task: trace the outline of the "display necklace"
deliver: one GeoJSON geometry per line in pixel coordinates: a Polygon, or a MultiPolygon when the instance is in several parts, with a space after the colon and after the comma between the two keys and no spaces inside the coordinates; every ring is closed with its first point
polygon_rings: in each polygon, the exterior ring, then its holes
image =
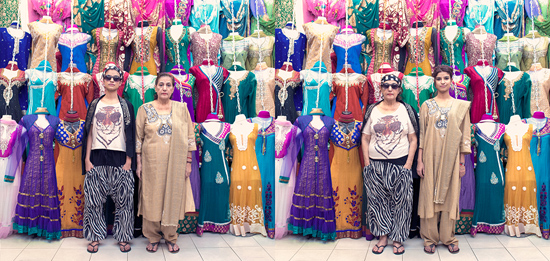
{"type": "Polygon", "coordinates": [[[141,24],[140,28],[141,28],[140,42],[140,46],[139,50],[140,54],[141,74],[141,81],[142,85],[141,86],[142,92],[141,99],[142,97],[142,102],[145,103],[145,93],[144,72],[144,37],[145,39],[144,30],[144,16],[145,0],[140,1],[139,11],[141,19],[141,24]]]}
{"type": "MultiPolygon", "coordinates": [[[[17,52],[18,54],[20,45],[19,41],[23,38],[12,37],[14,38],[14,47],[12,52],[12,56],[11,63],[15,63],[15,57],[17,52]]],[[[8,81],[8,86],[6,89],[9,97],[13,97],[12,81],[14,77],[10,77],[8,81]]],[[[17,19],[16,24],[17,22],[17,26],[16,29],[19,30],[21,29],[20,25],[20,7],[18,7],[17,19]]],[[[6,101],[5,108],[6,113],[7,113],[9,106],[9,101],[6,101]]],[[[24,37],[24,32],[23,35],[24,37]]],[[[4,97],[6,96],[5,94],[4,97]]]]}
{"type": "MultiPolygon", "coordinates": [[[[178,39],[175,46],[176,54],[176,60],[175,64],[178,69],[178,74],[180,77],[182,76],[181,71],[183,68],[181,67],[180,52],[179,50],[180,46],[179,37],[178,39]]],[[[177,25],[181,24],[181,16],[179,20],[177,17],[178,12],[177,11],[177,0],[174,0],[174,20],[172,25],[177,25]]],[[[184,94],[183,86],[180,81],[176,81],[176,85],[175,87],[179,90],[180,94],[180,101],[183,102],[183,98],[184,94]]],[[[170,40],[174,40],[172,34],[170,32],[170,37],[172,37],[170,40]]],[[[182,34],[187,32],[183,31],[182,30],[182,34]]]]}
{"type": "MultiPolygon", "coordinates": [[[[44,99],[46,83],[49,81],[47,80],[52,81],[46,76],[46,72],[48,61],[47,62],[48,48],[48,41],[50,36],[50,32],[46,33],[46,37],[44,53],[44,59],[45,63],[44,64],[43,75],[44,79],[42,85],[42,92],[41,103],[40,107],[44,108],[44,99]]],[[[47,16],[50,17],[50,12],[51,4],[49,0],[46,5],[47,9],[47,16]]],[[[46,25],[48,25],[50,21],[50,19],[46,19],[46,25]]]]}
{"type": "MultiPolygon", "coordinates": [[[[294,42],[295,40],[290,37],[287,37],[289,41],[289,44],[287,54],[287,58],[286,63],[290,64],[290,59],[292,54],[294,54],[295,43],[294,42]]],[[[288,96],[287,87],[287,82],[288,78],[285,78],[283,82],[283,90],[284,98],[285,102],[288,96]]],[[[292,12],[292,22],[291,20],[292,25],[291,30],[295,30],[295,17],[294,0],[292,3],[293,7],[292,12]]],[[[285,103],[281,101],[281,111],[285,111],[284,110],[285,103]]],[[[298,31],[298,38],[296,39],[299,39],[300,34],[298,31]]],[[[288,71],[288,65],[286,68],[287,68],[288,71]]],[[[284,30],[284,27],[283,29],[280,30],[284,30]]]]}

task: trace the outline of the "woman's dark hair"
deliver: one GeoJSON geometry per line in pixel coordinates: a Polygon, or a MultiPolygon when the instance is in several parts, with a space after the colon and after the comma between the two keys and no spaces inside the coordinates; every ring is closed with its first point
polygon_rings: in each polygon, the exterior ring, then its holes
{"type": "Polygon", "coordinates": [[[452,77],[454,72],[453,68],[447,65],[439,65],[434,68],[432,72],[432,75],[434,78],[437,77],[438,74],[442,72],[449,74],[450,77],[452,77]]]}
{"type": "MultiPolygon", "coordinates": [[[[166,72],[160,72],[155,80],[155,87],[157,86],[159,81],[161,77],[169,77],[171,79],[172,85],[173,86],[175,86],[175,78],[172,73],[166,72]]],[[[158,95],[155,91],[154,98],[154,100],[156,100],[158,99],[158,95]]],[[[173,93],[170,98],[171,99],[173,95],[173,93]]]]}

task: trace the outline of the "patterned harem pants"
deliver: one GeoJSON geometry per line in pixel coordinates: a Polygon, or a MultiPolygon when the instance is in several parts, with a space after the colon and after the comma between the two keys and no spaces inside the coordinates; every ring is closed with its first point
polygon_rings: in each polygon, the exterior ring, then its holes
{"type": "Polygon", "coordinates": [[[407,238],[409,234],[413,198],[412,175],[411,171],[393,163],[389,161],[370,159],[370,165],[366,166],[363,171],[364,183],[366,188],[368,204],[367,216],[370,228],[373,235],[378,236],[388,235],[391,240],[399,242],[404,242],[407,238]]]}
{"type": "Polygon", "coordinates": [[[92,241],[97,241],[105,239],[107,234],[107,228],[104,211],[104,205],[109,195],[115,204],[115,218],[113,228],[113,236],[119,242],[128,242],[133,238],[134,222],[134,206],[133,202],[134,192],[134,179],[132,170],[123,170],[122,167],[104,166],[94,166],[94,168],[86,173],[84,182],[85,204],[83,224],[83,232],[87,240],[92,241]]]}

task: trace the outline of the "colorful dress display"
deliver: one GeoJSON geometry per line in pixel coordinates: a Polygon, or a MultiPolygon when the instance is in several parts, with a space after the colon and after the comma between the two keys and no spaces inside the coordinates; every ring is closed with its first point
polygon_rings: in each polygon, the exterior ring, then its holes
{"type": "MultiPolygon", "coordinates": [[[[468,64],[468,66],[475,66],[480,59],[484,59],[490,61],[492,61],[493,52],[496,47],[496,43],[497,39],[495,35],[491,34],[487,34],[485,39],[481,40],[476,37],[477,34],[471,33],[466,34],[466,49],[468,64]]],[[[480,37],[481,38],[485,37],[485,34],[481,34],[480,37]]]]}
{"type": "Polygon", "coordinates": [[[214,64],[218,64],[218,53],[220,49],[221,45],[222,36],[216,33],[203,35],[197,32],[191,33],[191,45],[189,49],[193,56],[193,66],[201,65],[204,60],[207,59],[213,60],[214,64]]]}
{"type": "Polygon", "coordinates": [[[423,103],[427,100],[434,97],[437,92],[434,86],[434,78],[430,76],[424,74],[422,69],[418,70],[418,79],[416,73],[416,68],[414,68],[412,72],[408,75],[404,76],[403,81],[403,88],[402,97],[404,102],[412,106],[415,111],[418,112],[423,103]]]}
{"type": "Polygon", "coordinates": [[[124,48],[124,38],[122,31],[115,30],[111,32],[106,28],[101,27],[96,29],[92,30],[91,34],[96,47],[97,48],[96,61],[93,68],[93,74],[96,74],[102,72],[108,62],[114,62],[117,66],[122,67],[124,64],[124,59],[121,54],[123,54],[124,48]]]}
{"type": "Polygon", "coordinates": [[[505,125],[500,123],[494,123],[494,131],[491,131],[489,135],[484,134],[477,123],[474,128],[475,134],[476,157],[475,180],[475,206],[470,233],[473,237],[478,233],[501,234],[504,230],[505,217],[504,210],[504,194],[505,184],[503,163],[500,157],[500,147],[503,142],[503,138],[505,130],[505,125]]]}
{"type": "MultiPolygon", "coordinates": [[[[190,67],[190,61],[188,53],[188,49],[190,44],[190,36],[189,27],[184,26],[182,34],[177,39],[173,36],[170,28],[166,29],[165,35],[166,49],[165,48],[167,57],[166,64],[164,71],[169,72],[173,69],[175,65],[182,65],[186,72],[190,67]]],[[[183,3],[186,0],[182,0],[183,3]]]]}
{"type": "Polygon", "coordinates": [[[292,201],[296,180],[296,175],[297,157],[300,150],[300,145],[302,142],[301,130],[296,126],[292,125],[291,121],[285,121],[275,120],[275,198],[279,200],[275,203],[275,239],[280,239],[288,233],[288,226],[292,201]]]}
{"type": "Polygon", "coordinates": [[[495,22],[495,35],[500,39],[506,33],[512,33],[515,37],[520,37],[520,33],[522,25],[524,13],[524,1],[495,0],[495,5],[496,11],[495,22]]]}
{"type": "Polygon", "coordinates": [[[498,40],[496,44],[496,67],[503,70],[507,67],[509,62],[513,62],[517,66],[521,64],[524,46],[524,42],[518,39],[514,40],[510,39],[510,43],[505,36],[504,38],[498,40]]]}
{"type": "Polygon", "coordinates": [[[8,27],[9,28],[0,28],[0,48],[5,51],[0,52],[0,68],[5,68],[12,59],[15,51],[15,60],[17,63],[20,70],[26,70],[28,67],[29,56],[31,55],[31,50],[32,38],[30,33],[8,27]]]}
{"type": "Polygon", "coordinates": [[[470,85],[470,77],[462,73],[459,77],[453,76],[453,81],[456,85],[451,88],[450,88],[449,92],[452,97],[455,98],[463,100],[470,100],[470,96],[469,98],[470,92],[469,93],[470,85]]]}
{"type": "Polygon", "coordinates": [[[508,159],[505,171],[505,188],[504,197],[506,220],[505,233],[511,236],[520,237],[522,233],[529,234],[534,234],[540,237],[541,233],[539,225],[537,203],[537,188],[536,179],[531,158],[529,147],[533,134],[533,125],[529,124],[527,129],[521,136],[510,134],[508,129],[504,135],[504,140],[508,149],[508,159]]]}
{"type": "Polygon", "coordinates": [[[314,116],[307,115],[298,118],[294,125],[298,127],[302,132],[304,143],[304,150],[296,183],[293,197],[288,228],[291,233],[320,238],[322,240],[332,240],[336,239],[336,228],[334,203],[331,179],[331,173],[328,152],[328,145],[330,134],[335,122],[334,119],[327,116],[320,116],[324,126],[318,130],[310,124],[314,116]]]}
{"type": "Polygon", "coordinates": [[[84,0],[79,0],[74,2],[73,6],[74,22],[81,29],[83,33],[90,34],[93,29],[98,28],[104,25],[105,21],[105,14],[104,10],[105,6],[105,0],[94,0],[90,1],[84,0]]]}
{"type": "Polygon", "coordinates": [[[338,122],[335,123],[331,131],[330,137],[331,143],[334,147],[334,154],[331,164],[331,175],[336,223],[336,238],[352,238],[356,239],[362,237],[361,218],[361,213],[363,190],[363,177],[361,169],[361,162],[359,154],[359,142],[361,138],[361,121],[356,120],[352,125],[353,129],[349,134],[344,132],[338,122]]]}
{"type": "Polygon", "coordinates": [[[0,19],[0,27],[9,27],[10,25],[13,21],[17,21],[19,17],[19,12],[18,14],[20,4],[20,0],[16,0],[14,1],[7,1],[3,2],[0,6],[0,14],[1,12],[2,16],[0,19]]]}
{"type": "Polygon", "coordinates": [[[548,47],[550,42],[550,38],[546,37],[535,37],[535,41],[530,37],[525,37],[519,40],[523,42],[524,47],[523,52],[520,68],[522,71],[526,71],[530,68],[533,63],[540,63],[543,68],[549,68],[548,57],[548,47]]]}
{"type": "Polygon", "coordinates": [[[274,81],[275,73],[275,68],[269,68],[262,70],[254,70],[253,72],[256,78],[257,82],[256,99],[255,103],[256,109],[256,115],[261,111],[268,111],[271,115],[275,115],[275,96],[274,98],[275,90],[275,79],[274,81]]]}
{"type": "MultiPolygon", "coordinates": [[[[407,43],[408,59],[405,69],[404,74],[409,74],[416,66],[417,61],[418,63],[418,67],[420,67],[426,75],[431,76],[432,66],[429,59],[430,49],[432,46],[432,27],[423,27],[418,29],[417,34],[411,33],[409,39],[407,43]],[[421,50],[417,49],[417,41],[421,50]]],[[[439,51],[435,50],[434,55],[434,60],[438,61],[438,52],[439,51]]]]}
{"type": "Polygon", "coordinates": [[[172,100],[180,102],[184,102],[187,103],[187,107],[190,114],[191,119],[194,123],[195,119],[194,106],[193,96],[193,92],[195,84],[195,77],[191,74],[183,73],[185,74],[179,74],[179,71],[174,71],[170,72],[174,75],[175,79],[175,86],[174,91],[172,95],[172,100]]]}
{"type": "Polygon", "coordinates": [[[407,17],[407,5],[405,0],[389,0],[385,1],[379,1],[380,23],[384,22],[389,24],[390,28],[385,29],[391,29],[395,34],[395,39],[399,47],[404,47],[408,40],[410,34],[409,29],[410,21],[407,17]]]}
{"type": "MultiPolygon", "coordinates": [[[[13,228],[19,233],[25,233],[31,235],[35,234],[48,240],[53,240],[61,238],[60,205],[56,176],[55,163],[53,155],[53,148],[54,138],[59,122],[59,118],[51,115],[46,115],[46,119],[49,123],[48,127],[42,128],[35,123],[38,118],[37,114],[24,116],[20,124],[28,130],[29,144],[29,152],[23,174],[18,196],[13,228]]],[[[26,147],[26,143],[22,146],[26,147]]]]}
{"type": "Polygon", "coordinates": [[[336,72],[340,72],[346,62],[350,65],[354,72],[358,73],[362,73],[361,62],[360,57],[361,59],[362,45],[366,39],[364,35],[352,33],[350,35],[346,30],[346,32],[336,35],[333,45],[334,52],[335,52],[337,57],[337,61],[336,72]],[[347,59],[346,56],[346,51],[347,53],[347,59]]]}
{"type": "MultiPolygon", "coordinates": [[[[229,70],[233,68],[233,62],[239,62],[243,66],[245,65],[247,60],[248,54],[249,44],[248,39],[245,38],[240,40],[235,39],[235,41],[231,40],[222,40],[221,53],[221,66],[229,70]]],[[[236,38],[238,36],[233,36],[236,38]]]]}
{"type": "Polygon", "coordinates": [[[57,74],[52,69],[49,62],[45,61],[42,61],[39,66],[34,69],[29,69],[25,71],[25,76],[28,81],[29,97],[29,105],[27,111],[27,115],[34,114],[38,107],[45,107],[51,115],[56,116],[57,114],[55,103],[55,94],[57,87],[57,74]],[[44,76],[44,70],[46,73],[44,76]]]}
{"type": "Polygon", "coordinates": [[[66,26],[70,26],[70,18],[71,14],[69,10],[71,9],[71,2],[64,0],[32,0],[28,2],[28,17],[29,21],[36,21],[40,19],[44,16],[50,16],[53,22],[59,25],[66,26]],[[49,4],[51,8],[45,8],[49,4]]]}
{"type": "Polygon", "coordinates": [[[84,73],[87,73],[86,59],[87,43],[91,40],[91,36],[87,34],[78,32],[78,31],[72,33],[69,31],[60,35],[58,44],[58,48],[61,53],[62,57],[62,61],[61,70],[62,72],[66,70],[71,62],[75,63],[78,70],[84,73]]]}
{"type": "Polygon", "coordinates": [[[531,103],[530,101],[531,115],[536,111],[541,111],[545,113],[545,115],[550,115],[550,102],[549,98],[550,90],[550,81],[547,80],[550,79],[550,69],[542,68],[541,70],[537,70],[533,71],[530,70],[526,72],[530,75],[532,84],[531,93],[531,103]]]}
{"type": "Polygon", "coordinates": [[[240,130],[235,130],[232,125],[229,139],[233,148],[233,161],[231,169],[231,175],[230,196],[229,198],[230,206],[231,219],[230,232],[236,235],[246,236],[247,232],[266,235],[266,229],[264,225],[264,212],[262,206],[262,181],[260,171],[254,150],[254,146],[258,135],[258,125],[247,123],[245,127],[241,126],[236,127],[240,130]]]}
{"type": "Polygon", "coordinates": [[[220,16],[220,33],[224,39],[233,31],[237,33],[241,36],[245,36],[246,34],[248,14],[249,14],[249,1],[243,0],[220,0],[221,8],[221,13],[224,14],[220,16]]]}
{"type": "Polygon", "coordinates": [[[85,119],[87,112],[87,105],[91,103],[94,94],[92,77],[88,74],[76,71],[71,75],[69,67],[68,71],[62,72],[57,74],[57,87],[56,98],[60,96],[60,109],[58,113],[60,119],[64,119],[67,111],[71,110],[76,111],[80,119],[85,119]],[[73,83],[71,88],[71,77],[73,83]]]}
{"type": "Polygon", "coordinates": [[[197,94],[196,98],[197,104],[195,112],[195,118],[196,122],[200,123],[205,121],[208,114],[213,113],[217,113],[223,120],[223,106],[221,102],[220,93],[224,83],[228,77],[229,73],[225,68],[216,66],[211,75],[209,73],[212,65],[206,66],[203,65],[199,66],[195,66],[190,68],[189,72],[194,75],[196,79],[195,84],[195,89],[197,94]]]}
{"type": "Polygon", "coordinates": [[[21,170],[21,157],[25,149],[27,142],[27,135],[26,130],[22,125],[18,125],[16,121],[4,120],[0,120],[0,142],[7,145],[4,149],[0,150],[0,170],[4,173],[0,180],[0,195],[2,199],[0,202],[0,239],[3,239],[13,233],[13,223],[20,185],[22,181],[21,170]]]}
{"type": "Polygon", "coordinates": [[[331,99],[336,96],[337,100],[334,104],[335,110],[333,115],[338,116],[344,111],[348,111],[352,112],[354,118],[359,121],[362,121],[363,117],[362,108],[367,105],[369,94],[367,79],[365,75],[357,73],[347,73],[347,84],[346,81],[346,73],[341,72],[332,74],[333,83],[332,86],[331,99]]]}
{"type": "Polygon", "coordinates": [[[309,70],[302,70],[300,73],[303,80],[304,87],[304,104],[301,115],[309,115],[309,114],[313,108],[321,108],[326,116],[332,117],[332,114],[330,106],[330,94],[332,87],[332,74],[328,73],[327,69],[323,63],[317,62],[314,67],[309,70]]]}
{"type": "Polygon", "coordinates": [[[256,117],[251,119],[253,124],[254,123],[258,125],[258,134],[255,145],[256,156],[261,175],[262,187],[262,197],[264,217],[264,223],[266,228],[267,234],[269,238],[274,238],[275,232],[275,203],[277,202],[275,196],[275,127],[274,118],[263,119],[263,118],[256,117]]]}
{"type": "Polygon", "coordinates": [[[275,26],[275,32],[277,32],[277,29],[284,27],[288,22],[292,21],[293,17],[293,13],[295,8],[295,1],[293,0],[275,0],[273,10],[274,14],[275,26]]]}
{"type": "Polygon", "coordinates": [[[377,72],[380,68],[383,62],[384,63],[392,64],[394,68],[398,68],[397,67],[398,58],[395,62],[392,54],[397,43],[396,38],[397,34],[391,31],[390,37],[385,38],[387,35],[384,30],[378,29],[373,29],[366,32],[367,40],[367,52],[370,52],[372,57],[371,62],[368,67],[368,75],[377,72]]]}
{"type": "Polygon", "coordinates": [[[482,25],[486,30],[488,34],[494,34],[494,26],[495,4],[495,0],[468,0],[467,5],[466,15],[464,18],[466,25],[470,31],[473,31],[477,25],[482,25]]]}
{"type": "Polygon", "coordinates": [[[197,235],[201,236],[206,231],[216,232],[224,234],[228,232],[231,220],[229,200],[230,190],[230,183],[235,182],[229,177],[230,172],[226,158],[225,149],[229,143],[230,123],[221,123],[218,133],[210,134],[207,129],[202,126],[200,128],[200,137],[202,152],[202,162],[200,171],[201,189],[201,207],[199,211],[199,216],[197,224],[197,235]]]}
{"type": "Polygon", "coordinates": [[[313,21],[319,17],[323,16],[327,18],[327,22],[335,26],[343,27],[345,24],[345,19],[346,9],[344,1],[334,0],[303,0],[304,21],[305,23],[313,21]],[[321,6],[325,6],[324,11],[321,6]]]}
{"type": "Polygon", "coordinates": [[[535,173],[537,186],[536,191],[536,195],[538,203],[539,219],[539,224],[542,236],[545,239],[549,239],[550,235],[550,215],[548,203],[548,190],[550,182],[550,163],[547,157],[550,152],[550,122],[547,117],[546,118],[540,119],[531,118],[523,120],[526,123],[533,125],[533,135],[530,144],[531,159],[535,173]]]}
{"type": "MultiPolygon", "coordinates": [[[[458,26],[457,32],[453,39],[448,39],[446,35],[445,30],[450,30],[444,28],[440,34],[440,38],[442,62],[442,65],[457,66],[460,72],[463,72],[465,68],[465,60],[463,54],[464,47],[466,43],[465,39],[465,35],[464,28],[458,26]]],[[[441,1],[442,3],[447,1],[441,1]]]]}
{"type": "Polygon", "coordinates": [[[215,33],[219,33],[219,24],[220,11],[221,9],[219,0],[194,0],[193,6],[191,12],[191,16],[189,17],[190,23],[197,31],[203,25],[209,25],[210,29],[215,33]]]}
{"type": "Polygon", "coordinates": [[[450,18],[454,19],[459,27],[464,27],[464,19],[466,11],[468,4],[468,0],[452,0],[450,1],[439,1],[439,7],[441,23],[440,25],[442,29],[449,20],[449,16],[451,16],[450,18]],[[448,6],[451,5],[451,8],[448,6]]]}
{"type": "Polygon", "coordinates": [[[137,72],[129,76],[124,89],[124,96],[133,106],[135,115],[137,115],[138,110],[140,106],[146,103],[153,101],[156,92],[155,89],[155,81],[157,77],[154,75],[149,74],[147,68],[143,68],[143,76],[142,76],[140,67],[137,72]]]}
{"type": "Polygon", "coordinates": [[[531,95],[531,82],[529,74],[524,72],[518,71],[520,70],[512,65],[504,70],[504,76],[498,86],[496,92],[498,93],[496,100],[499,118],[501,123],[508,124],[512,115],[518,115],[522,118],[529,118],[531,115],[530,111],[531,95]],[[507,78],[506,74],[511,74],[507,78]]]}
{"type": "Polygon", "coordinates": [[[256,107],[255,107],[257,92],[257,82],[254,73],[246,71],[241,66],[237,66],[237,71],[229,71],[229,76],[222,88],[222,93],[224,94],[221,99],[223,105],[225,121],[232,124],[235,120],[235,117],[240,114],[244,114],[248,118],[256,117],[256,107]],[[232,73],[236,75],[243,75],[241,76],[231,76],[232,73]]]}
{"type": "Polygon", "coordinates": [[[306,53],[307,53],[305,69],[312,69],[319,60],[328,68],[328,72],[332,74],[332,69],[330,55],[332,45],[337,32],[338,32],[338,27],[331,25],[325,25],[314,23],[308,23],[303,25],[304,30],[307,38],[307,46],[306,53]]]}
{"type": "Polygon", "coordinates": [[[294,70],[292,65],[285,65],[280,69],[275,70],[275,116],[286,116],[288,121],[292,123],[295,121],[298,116],[294,98],[297,91],[301,86],[300,73],[294,70]],[[290,74],[289,78],[283,78],[281,75],[283,70],[287,75],[290,74]]]}
{"type": "Polygon", "coordinates": [[[194,0],[165,0],[165,10],[166,24],[168,24],[176,18],[181,21],[184,26],[189,26],[189,20],[192,8],[194,5],[194,0]],[[176,10],[174,7],[176,4],[176,10]]]}
{"type": "MultiPolygon", "coordinates": [[[[155,48],[159,47],[160,43],[162,43],[162,31],[160,27],[152,26],[148,26],[146,27],[136,27],[135,39],[132,42],[131,46],[133,53],[133,57],[129,73],[133,74],[137,71],[139,67],[143,67],[147,69],[149,73],[156,76],[158,71],[157,64],[154,57],[155,52],[155,48]]],[[[160,65],[163,66],[164,64],[164,55],[162,51],[165,48],[159,48],[160,52],[160,65]]]]}
{"type": "Polygon", "coordinates": [[[135,37],[135,33],[134,28],[136,24],[133,16],[133,12],[127,11],[132,9],[133,5],[131,0],[111,0],[105,2],[104,7],[105,13],[104,17],[106,22],[111,21],[119,32],[119,35],[124,46],[130,46],[131,42],[135,37]]]}
{"type": "Polygon", "coordinates": [[[254,69],[258,63],[265,62],[268,67],[273,67],[273,53],[275,38],[272,36],[261,37],[259,38],[255,36],[251,36],[246,38],[249,44],[248,51],[247,59],[245,65],[246,63],[246,69],[250,71],[254,69]],[[261,59],[260,56],[260,51],[261,53],[261,59]]]}
{"type": "Polygon", "coordinates": [[[473,66],[465,69],[464,73],[470,77],[470,88],[473,95],[470,112],[471,118],[471,123],[475,123],[479,122],[483,114],[489,113],[493,115],[493,119],[498,120],[498,111],[495,96],[495,91],[504,75],[504,73],[499,69],[495,67],[490,67],[488,75],[483,75],[483,68],[478,66],[473,66]]]}
{"type": "Polygon", "coordinates": [[[83,187],[85,175],[78,175],[82,170],[82,141],[85,121],[81,120],[73,123],[72,122],[60,121],[55,134],[56,144],[59,149],[59,155],[56,162],[56,170],[58,194],[60,205],[61,233],[61,238],[70,237],[83,238],[83,231],[84,195],[83,187]]]}
{"type": "Polygon", "coordinates": [[[26,81],[25,72],[21,70],[11,71],[5,68],[0,68],[0,91],[3,95],[0,99],[0,115],[11,115],[13,120],[17,122],[21,119],[23,115],[19,100],[20,91],[24,88],[26,88],[26,81]],[[16,76],[11,79],[6,76],[11,74],[16,76]]]}
{"type": "MultiPolygon", "coordinates": [[[[39,22],[33,22],[28,24],[29,30],[32,37],[31,58],[31,62],[29,68],[35,68],[39,66],[42,61],[46,59],[50,65],[57,65],[56,54],[56,50],[60,36],[63,30],[62,26],[55,24],[47,24],[39,22]]],[[[52,71],[57,72],[57,68],[58,67],[54,66],[52,71]]]]}
{"type": "Polygon", "coordinates": [[[349,8],[352,10],[348,10],[349,20],[350,25],[354,26],[356,32],[361,34],[366,35],[367,30],[378,27],[380,18],[379,11],[380,3],[379,5],[379,0],[352,0],[353,8],[349,8]],[[349,11],[352,11],[350,15],[349,11]]]}
{"type": "MultiPolygon", "coordinates": [[[[305,34],[297,31],[284,28],[280,29],[278,27],[275,31],[275,58],[274,69],[280,69],[285,61],[286,63],[290,56],[289,62],[291,62],[294,69],[299,72],[303,69],[305,69],[303,63],[305,54],[307,39],[305,34]],[[292,35],[293,31],[297,36],[292,35]]],[[[288,0],[281,0],[286,1],[288,0]]]]}
{"type": "Polygon", "coordinates": [[[439,25],[439,19],[440,15],[439,4],[440,1],[436,0],[430,0],[426,1],[422,0],[406,0],[408,16],[410,19],[411,25],[418,21],[419,22],[423,22],[424,26],[431,27],[435,27],[439,25]]]}

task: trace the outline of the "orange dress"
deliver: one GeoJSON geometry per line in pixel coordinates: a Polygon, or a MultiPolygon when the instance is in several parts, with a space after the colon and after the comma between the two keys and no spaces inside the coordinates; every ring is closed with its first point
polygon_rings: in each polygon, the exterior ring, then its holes
{"type": "Polygon", "coordinates": [[[536,188],[537,188],[535,174],[530,154],[530,143],[532,136],[533,125],[529,124],[528,131],[521,136],[511,136],[507,133],[504,134],[504,140],[508,149],[508,160],[505,171],[505,192],[504,197],[506,221],[505,230],[507,235],[520,237],[521,233],[541,235],[539,224],[537,207],[536,188]]]}
{"type": "Polygon", "coordinates": [[[261,234],[267,236],[264,224],[264,217],[262,199],[262,187],[261,176],[255,152],[255,144],[258,134],[258,124],[254,124],[254,126],[247,136],[240,134],[235,134],[232,125],[232,129],[229,135],[229,139],[233,148],[233,162],[231,167],[230,184],[230,198],[229,196],[231,220],[230,230],[232,234],[246,236],[246,232],[261,234]]]}

